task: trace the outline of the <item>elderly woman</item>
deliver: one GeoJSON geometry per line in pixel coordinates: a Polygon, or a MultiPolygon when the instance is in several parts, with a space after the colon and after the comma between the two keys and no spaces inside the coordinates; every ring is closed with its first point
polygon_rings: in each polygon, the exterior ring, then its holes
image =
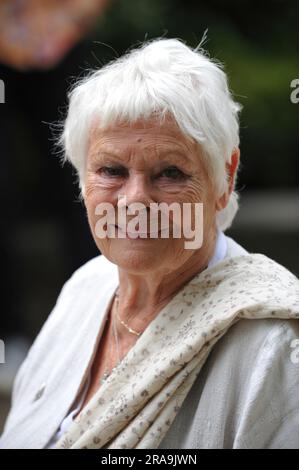
{"type": "Polygon", "coordinates": [[[239,163],[238,106],[229,90],[226,76],[220,65],[209,59],[200,46],[193,50],[177,39],[158,39],[146,43],[91,74],[74,87],[70,94],[69,108],[61,138],[66,157],[76,168],[91,231],[101,254],[80,267],[64,285],[56,304],[20,368],[14,383],[11,408],[1,440],[2,448],[286,448],[299,448],[299,368],[296,347],[299,336],[299,281],[290,271],[261,253],[252,254],[223,232],[231,225],[238,208],[235,186],[239,163]],[[201,234],[200,243],[186,246],[187,235],[174,236],[175,219],[169,210],[168,227],[160,225],[155,233],[149,228],[138,231],[143,221],[152,221],[155,206],[163,202],[165,207],[190,205],[192,227],[196,226],[195,235],[201,234]],[[129,223],[140,206],[142,215],[134,231],[129,223]],[[125,224],[117,218],[124,209],[130,215],[125,224]],[[104,217],[103,205],[108,208],[104,217]]]}

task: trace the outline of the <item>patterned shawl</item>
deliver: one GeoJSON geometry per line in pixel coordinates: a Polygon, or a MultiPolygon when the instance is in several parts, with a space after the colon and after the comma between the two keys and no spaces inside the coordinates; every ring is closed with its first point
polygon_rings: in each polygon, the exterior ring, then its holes
{"type": "Polygon", "coordinates": [[[247,254],[226,259],[199,273],[186,284],[156,316],[124,358],[75,419],[68,430],[56,444],[55,448],[97,448],[122,449],[137,448],[150,449],[157,448],[173,421],[214,345],[227,331],[230,327],[240,319],[255,320],[269,318],[290,319],[299,318],[299,281],[289,270],[262,254],[247,254]]]}

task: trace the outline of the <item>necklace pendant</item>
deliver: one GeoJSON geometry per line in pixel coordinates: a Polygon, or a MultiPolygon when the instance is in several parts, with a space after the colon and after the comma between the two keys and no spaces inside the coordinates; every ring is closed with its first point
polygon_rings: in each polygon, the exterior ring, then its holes
{"type": "Polygon", "coordinates": [[[139,336],[140,333],[138,333],[134,330],[129,327],[129,332],[139,336]]]}

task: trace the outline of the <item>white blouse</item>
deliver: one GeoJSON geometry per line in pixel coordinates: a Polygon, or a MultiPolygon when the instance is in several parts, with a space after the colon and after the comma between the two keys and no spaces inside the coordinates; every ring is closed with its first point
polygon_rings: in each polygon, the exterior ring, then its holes
{"type": "MultiPolygon", "coordinates": [[[[65,417],[56,433],[53,436],[49,442],[44,448],[53,448],[58,441],[61,437],[68,429],[73,421],[73,418],[78,412],[81,408],[87,393],[91,379],[90,372],[89,372],[87,380],[83,389],[82,390],[80,399],[76,407],[71,409],[68,415],[65,417]]],[[[211,267],[220,261],[225,258],[227,251],[227,243],[226,238],[223,232],[218,230],[216,244],[214,253],[207,267],[211,267]]]]}

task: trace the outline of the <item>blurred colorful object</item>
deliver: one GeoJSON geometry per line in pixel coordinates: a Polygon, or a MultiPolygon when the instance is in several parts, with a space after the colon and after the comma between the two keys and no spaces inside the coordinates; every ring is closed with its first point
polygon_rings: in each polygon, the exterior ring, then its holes
{"type": "Polygon", "coordinates": [[[85,34],[93,22],[101,13],[109,0],[0,0],[0,61],[11,67],[21,70],[32,69],[46,69],[55,66],[65,55],[85,34]]]}

